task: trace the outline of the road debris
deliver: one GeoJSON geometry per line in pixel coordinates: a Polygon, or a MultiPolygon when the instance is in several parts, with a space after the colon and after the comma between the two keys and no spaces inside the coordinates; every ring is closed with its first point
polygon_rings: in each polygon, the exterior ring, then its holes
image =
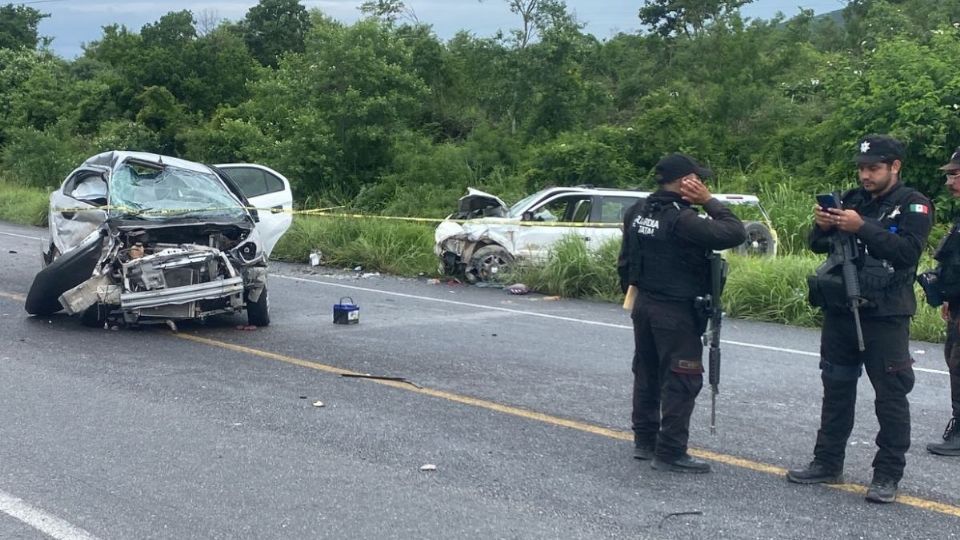
{"type": "Polygon", "coordinates": [[[506,287],[507,291],[511,294],[516,295],[524,295],[529,293],[530,291],[529,287],[522,283],[515,283],[517,284],[510,285],[506,287]]]}
{"type": "Polygon", "coordinates": [[[309,261],[311,266],[319,266],[322,260],[322,252],[319,250],[312,250],[309,256],[309,261]]]}
{"type": "Polygon", "coordinates": [[[558,301],[562,298],[559,296],[546,296],[541,299],[544,301],[558,301]]]}
{"type": "Polygon", "coordinates": [[[662,528],[663,524],[668,518],[678,516],[693,516],[695,515],[700,516],[704,515],[702,511],[685,511],[683,512],[676,512],[670,513],[664,516],[660,521],[657,528],[662,528]]]}
{"type": "Polygon", "coordinates": [[[256,331],[258,327],[254,325],[237,325],[234,329],[241,331],[256,331]]]}
{"type": "Polygon", "coordinates": [[[436,471],[438,467],[434,464],[425,464],[420,467],[420,471],[436,471]]]}
{"type": "Polygon", "coordinates": [[[313,402],[313,407],[318,407],[316,408],[324,407],[325,405],[323,402],[318,400],[318,401],[313,402]]]}
{"type": "Polygon", "coordinates": [[[340,376],[350,378],[358,378],[376,380],[392,381],[405,383],[422,390],[421,386],[403,377],[389,376],[355,373],[342,373],[340,376]]]}

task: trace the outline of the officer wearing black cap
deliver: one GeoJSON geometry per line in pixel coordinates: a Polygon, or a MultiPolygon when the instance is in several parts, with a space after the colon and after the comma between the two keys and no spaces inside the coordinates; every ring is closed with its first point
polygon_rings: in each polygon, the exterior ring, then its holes
{"type": "Polygon", "coordinates": [[[742,222],[710,193],[700,178],[712,176],[711,171],[701,166],[691,157],[681,154],[670,154],[655,165],[655,177],[660,189],[627,210],[623,226],[623,239],[618,268],[623,292],[631,285],[640,289],[632,310],[635,344],[632,369],[634,376],[632,424],[635,436],[635,458],[651,461],[654,469],[691,473],[710,472],[709,464],[691,458],[687,452],[690,417],[703,382],[702,343],[704,324],[695,307],[695,298],[707,293],[709,272],[707,256],[711,251],[730,248],[745,242],[746,234],[742,222]],[[691,204],[701,205],[712,219],[701,219],[691,204]]]}
{"type": "MultiPolygon", "coordinates": [[[[960,220],[957,221],[938,248],[934,256],[938,263],[936,274],[937,294],[944,300],[941,309],[941,316],[947,322],[946,329],[947,338],[944,351],[949,372],[952,403],[952,417],[949,421],[941,440],[927,445],[927,450],[932,453],[945,456],[960,456],[960,220]]],[[[947,189],[954,198],[960,197],[960,146],[952,154],[949,163],[940,168],[945,172],[947,189]]]]}
{"type": "Polygon", "coordinates": [[[914,387],[914,375],[908,347],[910,318],[917,311],[913,286],[917,265],[931,227],[933,209],[927,197],[901,183],[900,175],[904,149],[900,141],[885,135],[869,135],[858,142],[856,159],[861,187],[847,192],[841,198],[842,208],[825,209],[815,205],[813,227],[808,241],[814,253],[827,253],[835,246],[833,242],[852,241],[861,296],[859,311],[862,323],[863,351],[859,346],[854,316],[841,279],[819,271],[811,281],[811,302],[823,310],[820,365],[823,394],[820,428],[817,435],[813,461],[804,469],[789,470],[787,477],[792,483],[841,483],[846,446],[854,424],[857,384],[864,367],[875,392],[875,410],[879,424],[873,478],[866,495],[868,502],[893,503],[905,465],[905,455],[910,445],[910,415],[907,395],[914,387]]]}

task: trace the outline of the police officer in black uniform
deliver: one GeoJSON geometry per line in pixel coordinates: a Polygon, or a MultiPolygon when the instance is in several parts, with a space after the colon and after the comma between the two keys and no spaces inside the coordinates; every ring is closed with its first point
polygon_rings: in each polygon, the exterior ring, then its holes
{"type": "Polygon", "coordinates": [[[655,168],[655,177],[660,187],[657,191],[628,210],[624,221],[622,245],[618,268],[624,293],[630,284],[640,289],[631,314],[634,326],[635,348],[632,369],[634,376],[632,424],[635,435],[635,458],[651,461],[654,469],[691,473],[706,473],[711,470],[708,464],[690,457],[687,451],[690,418],[697,396],[703,385],[702,342],[705,321],[695,308],[695,298],[708,292],[709,264],[706,256],[712,251],[735,247],[746,240],[743,223],[727,208],[712,196],[700,178],[711,176],[711,172],[686,155],[672,154],[660,159],[655,168]],[[712,219],[702,219],[690,204],[701,205],[712,219]]]}
{"type": "Polygon", "coordinates": [[[825,209],[815,206],[815,224],[809,236],[810,248],[817,253],[825,253],[835,249],[834,241],[854,241],[856,272],[864,302],[860,307],[864,350],[860,351],[854,317],[842,280],[835,274],[819,273],[811,282],[811,301],[823,310],[820,365],[823,390],[821,420],[814,451],[814,460],[804,469],[790,470],[787,474],[788,481],[805,484],[841,482],[846,445],[854,424],[857,385],[864,366],[875,392],[875,408],[879,426],[876,442],[878,450],[873,461],[874,474],[866,496],[867,501],[885,503],[894,502],[905,464],[905,455],[910,445],[910,416],[907,395],[914,386],[914,375],[908,347],[910,318],[917,311],[913,285],[917,265],[931,227],[933,208],[927,197],[899,182],[904,146],[894,138],[883,135],[868,135],[858,143],[856,159],[861,187],[841,196],[842,208],[825,209]]]}
{"type": "MultiPolygon", "coordinates": [[[[950,375],[950,383],[952,402],[952,417],[949,421],[943,435],[943,441],[934,442],[927,445],[927,450],[932,453],[945,456],[960,456],[960,398],[960,219],[940,245],[934,257],[938,261],[937,278],[938,296],[942,297],[941,315],[946,322],[947,338],[944,351],[950,375]]],[[[960,146],[951,155],[949,163],[940,169],[945,171],[947,187],[953,197],[960,197],[960,146]]]]}

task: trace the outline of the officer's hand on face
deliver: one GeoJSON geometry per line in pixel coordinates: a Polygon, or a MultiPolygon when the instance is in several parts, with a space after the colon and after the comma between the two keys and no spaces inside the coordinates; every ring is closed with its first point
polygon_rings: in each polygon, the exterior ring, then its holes
{"type": "Polygon", "coordinates": [[[691,174],[681,180],[680,187],[680,193],[683,199],[693,204],[702,205],[711,199],[712,195],[704,183],[695,175],[691,174]]]}
{"type": "Polygon", "coordinates": [[[850,233],[855,233],[859,231],[864,222],[861,216],[855,210],[845,209],[830,208],[826,210],[830,216],[830,220],[836,228],[842,231],[850,233]]]}
{"type": "Polygon", "coordinates": [[[945,321],[949,321],[949,307],[948,302],[944,301],[941,306],[940,309],[940,313],[941,319],[945,321]]]}

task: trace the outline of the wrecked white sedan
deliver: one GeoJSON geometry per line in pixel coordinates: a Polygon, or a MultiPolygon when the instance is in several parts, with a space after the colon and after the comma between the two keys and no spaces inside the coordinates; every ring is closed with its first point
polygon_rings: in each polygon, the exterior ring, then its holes
{"type": "Polygon", "coordinates": [[[267,286],[267,262],[270,252],[291,223],[292,196],[288,179],[264,166],[250,164],[206,165],[155,154],[112,151],[93,156],[68,175],[61,187],[50,195],[49,242],[43,251],[44,268],[36,275],[24,305],[31,315],[47,315],[63,310],[70,314],[81,314],[82,323],[100,327],[110,318],[128,323],[173,321],[246,311],[250,325],[265,326],[270,322],[267,286]]]}
{"type": "MultiPolygon", "coordinates": [[[[494,280],[516,260],[544,261],[557,241],[568,235],[579,235],[590,249],[598,249],[603,243],[620,237],[623,217],[629,206],[649,196],[649,192],[577,186],[547,188],[526,197],[509,207],[499,197],[471,188],[459,201],[458,211],[439,224],[435,232],[435,253],[440,261],[439,269],[442,274],[463,276],[470,282],[494,280]]],[[[741,254],[770,256],[776,253],[777,238],[769,217],[756,196],[735,194],[713,194],[722,203],[744,209],[747,241],[735,250],[741,254]]]]}

